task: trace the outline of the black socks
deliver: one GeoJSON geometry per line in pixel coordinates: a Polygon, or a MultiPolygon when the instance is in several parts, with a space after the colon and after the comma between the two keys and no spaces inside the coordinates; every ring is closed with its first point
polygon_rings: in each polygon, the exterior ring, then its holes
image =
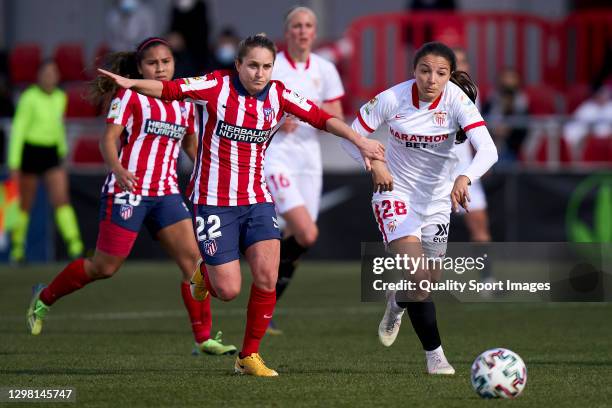
{"type": "Polygon", "coordinates": [[[278,280],[276,286],[276,299],[278,301],[289,284],[296,268],[298,259],[306,252],[308,248],[303,247],[297,242],[293,236],[282,240],[281,239],[280,262],[278,276],[278,280]]]}
{"type": "Polygon", "coordinates": [[[425,351],[433,351],[441,345],[440,337],[437,325],[435,306],[430,296],[424,302],[397,302],[398,306],[402,307],[406,309],[410,318],[413,327],[425,351]]]}

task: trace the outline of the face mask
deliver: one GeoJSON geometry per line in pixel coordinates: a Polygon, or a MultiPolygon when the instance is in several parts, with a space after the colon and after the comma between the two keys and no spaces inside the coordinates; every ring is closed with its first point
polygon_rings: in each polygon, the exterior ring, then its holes
{"type": "Polygon", "coordinates": [[[188,11],[193,8],[196,2],[196,0],[176,0],[175,3],[176,7],[179,11],[184,12],[188,11]]]}
{"type": "Polygon", "coordinates": [[[235,47],[229,44],[220,46],[216,50],[216,59],[223,64],[230,64],[234,60],[236,51],[235,47]]]}
{"type": "Polygon", "coordinates": [[[138,5],[138,1],[136,0],[121,0],[119,4],[119,7],[122,12],[126,13],[130,13],[134,11],[137,7],[138,5]]]}

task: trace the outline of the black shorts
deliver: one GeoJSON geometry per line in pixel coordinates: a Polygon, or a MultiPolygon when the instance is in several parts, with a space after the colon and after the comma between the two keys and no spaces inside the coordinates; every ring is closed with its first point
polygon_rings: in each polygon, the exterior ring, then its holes
{"type": "Polygon", "coordinates": [[[23,148],[21,166],[20,170],[25,173],[35,174],[40,175],[52,168],[58,167],[61,163],[57,150],[57,146],[45,147],[37,146],[25,143],[23,148]]]}

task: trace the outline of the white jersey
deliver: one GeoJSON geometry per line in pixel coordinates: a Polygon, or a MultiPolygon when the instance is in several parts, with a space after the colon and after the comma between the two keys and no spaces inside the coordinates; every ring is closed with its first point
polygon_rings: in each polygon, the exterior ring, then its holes
{"type": "MultiPolygon", "coordinates": [[[[454,171],[458,161],[455,151],[456,147],[455,140],[456,132],[461,128],[467,133],[470,129],[486,125],[476,106],[458,86],[449,81],[440,96],[430,104],[419,100],[416,83],[414,79],[399,84],[379,94],[361,108],[353,125],[354,129],[365,137],[384,123],[388,125],[389,137],[386,153],[387,165],[394,178],[394,189],[408,196],[411,204],[419,206],[442,200],[450,201],[449,196],[454,183],[454,171]]],[[[468,176],[474,181],[477,177],[468,176]]]]}
{"type": "MultiPolygon", "coordinates": [[[[302,96],[314,102],[319,106],[326,102],[338,101],[345,93],[338,72],[332,63],[315,54],[311,53],[306,63],[295,63],[288,54],[281,52],[276,57],[272,78],[283,82],[287,88],[296,91],[302,96]]],[[[279,131],[274,136],[266,152],[266,169],[272,170],[280,166],[291,169],[294,173],[307,174],[322,174],[322,169],[319,139],[320,131],[304,122],[298,121],[298,126],[295,131],[289,134],[279,131]]]]}

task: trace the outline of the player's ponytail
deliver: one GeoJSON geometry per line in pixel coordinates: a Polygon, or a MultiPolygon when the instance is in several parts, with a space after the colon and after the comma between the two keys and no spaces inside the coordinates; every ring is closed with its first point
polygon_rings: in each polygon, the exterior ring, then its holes
{"type": "MultiPolygon", "coordinates": [[[[102,67],[111,72],[130,78],[142,78],[137,69],[136,56],[136,52],[115,52],[107,55],[104,60],[102,67]]],[[[119,88],[115,81],[105,76],[98,75],[90,84],[90,100],[98,106],[106,106],[110,100],[119,88]]]]}
{"type": "MultiPolygon", "coordinates": [[[[146,51],[151,48],[160,45],[164,45],[170,48],[169,44],[164,39],[157,37],[151,37],[144,40],[137,46],[135,51],[127,52],[122,51],[108,54],[103,60],[102,67],[107,70],[125,77],[136,79],[141,79],[142,75],[138,72],[138,67],[144,57],[146,51]]],[[[112,97],[119,88],[115,81],[108,77],[99,75],[90,83],[90,100],[98,106],[102,106],[106,108],[112,97]]]]}
{"type": "MultiPolygon", "coordinates": [[[[473,82],[470,76],[466,72],[454,70],[451,74],[450,81],[457,85],[469,98],[474,104],[476,101],[478,91],[476,86],[473,82]]],[[[463,129],[459,129],[456,134],[455,143],[458,144],[462,143],[466,141],[467,137],[463,129]]]]}
{"type": "Polygon", "coordinates": [[[273,41],[268,38],[265,33],[258,33],[260,34],[253,35],[246,38],[240,42],[236,55],[236,59],[240,62],[242,62],[244,58],[252,48],[258,47],[267,49],[271,52],[273,56],[273,60],[275,60],[277,52],[276,46],[273,41]]]}

